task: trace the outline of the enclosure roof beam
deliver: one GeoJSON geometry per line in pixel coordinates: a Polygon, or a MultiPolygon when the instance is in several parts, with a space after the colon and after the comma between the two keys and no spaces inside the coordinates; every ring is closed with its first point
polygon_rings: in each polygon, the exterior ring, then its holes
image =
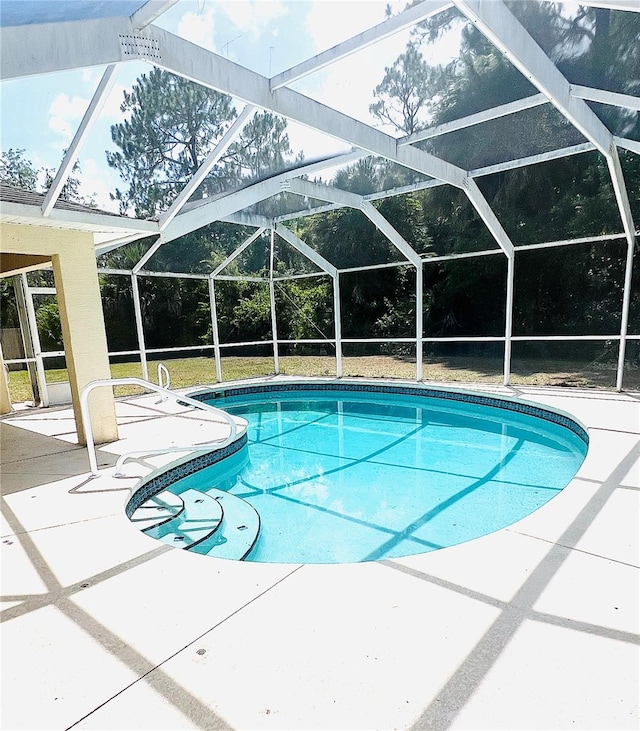
{"type": "Polygon", "coordinates": [[[172,240],[218,220],[228,219],[228,217],[241,211],[245,208],[280,192],[282,182],[296,176],[317,172],[340,163],[344,164],[362,157],[367,154],[359,150],[346,154],[310,163],[274,176],[226,195],[212,199],[203,199],[190,206],[189,210],[176,217],[165,230],[164,235],[166,241],[172,240]]]}
{"type": "Polygon", "coordinates": [[[610,151],[612,144],[612,135],[604,125],[582,100],[571,96],[569,82],[551,61],[501,0],[453,0],[456,6],[508,59],[533,85],[537,87],[570,122],[605,155],[610,151]]]}
{"type": "Polygon", "coordinates": [[[619,137],[615,136],[614,140],[617,146],[634,152],[640,155],[640,142],[633,140],[619,137]]]}
{"type": "MultiPolygon", "coordinates": [[[[0,44],[2,48],[2,61],[1,74],[3,80],[94,66],[107,65],[139,58],[135,39],[144,37],[135,31],[128,16],[112,18],[88,19],[66,22],[0,27],[0,44]],[[124,42],[123,38],[129,38],[129,43],[124,42]]],[[[152,61],[152,51],[139,46],[139,52],[145,50],[152,61]]],[[[148,35],[148,29],[141,33],[148,35]]]]}
{"type": "Polygon", "coordinates": [[[398,152],[396,138],[290,89],[283,87],[271,93],[268,78],[263,76],[155,26],[151,26],[144,32],[150,34],[138,56],[139,60],[146,60],[184,77],[208,87],[223,92],[349,143],[359,148],[397,162],[420,172],[445,181],[462,188],[465,172],[461,168],[420,150],[407,146],[398,152]],[[157,49],[157,58],[150,56],[147,48],[150,44],[157,49]]]}
{"type": "Polygon", "coordinates": [[[208,202],[176,217],[164,231],[165,242],[171,241],[209,224],[227,217],[236,212],[255,204],[272,196],[280,191],[279,180],[269,179],[208,202]]]}
{"type": "Polygon", "coordinates": [[[428,18],[452,6],[451,0],[425,0],[373,27],[309,59],[286,70],[270,79],[270,87],[272,91],[292,83],[331,64],[428,18]]]}
{"type": "Polygon", "coordinates": [[[336,267],[328,261],[297,236],[289,229],[281,224],[277,224],[274,229],[275,233],[287,242],[317,266],[335,279],[338,275],[338,271],[336,267]]]}
{"type": "MultiPolygon", "coordinates": [[[[553,160],[596,150],[592,143],[586,142],[575,145],[530,156],[471,170],[469,174],[473,178],[480,177],[553,160]]],[[[364,200],[373,201],[406,194],[444,185],[443,181],[435,180],[427,180],[374,193],[363,196],[364,200]]],[[[327,204],[329,205],[310,209],[306,208],[295,212],[274,217],[274,221],[279,222],[290,220],[326,212],[340,208],[340,204],[327,204]]],[[[618,146],[640,153],[640,142],[616,137],[615,141],[618,146]]]]}
{"type": "Polygon", "coordinates": [[[221,222],[256,228],[272,228],[273,224],[273,221],[265,216],[247,213],[240,211],[224,217],[220,219],[221,222]]]}
{"type": "Polygon", "coordinates": [[[406,145],[439,136],[501,117],[548,103],[548,99],[542,92],[525,98],[504,104],[420,131],[414,133],[398,140],[398,145],[406,145]]]}
{"type": "Polygon", "coordinates": [[[186,203],[206,177],[212,168],[221,158],[239,134],[252,118],[257,110],[255,106],[247,105],[224,134],[213,149],[166,211],[160,216],[159,227],[161,231],[165,229],[186,203]]]}
{"type": "Polygon", "coordinates": [[[631,95],[613,92],[605,90],[577,85],[570,85],[570,92],[572,96],[586,100],[592,101],[614,106],[636,110],[640,111],[640,98],[631,95]]]}
{"type": "Polygon", "coordinates": [[[563,75],[501,0],[453,0],[455,5],[508,59],[520,71],[543,93],[548,97],[551,102],[606,158],[623,225],[630,244],[635,240],[635,229],[628,196],[619,163],[617,151],[612,134],[583,100],[571,95],[570,84],[563,75]]]}
{"type": "MultiPolygon", "coordinates": [[[[617,10],[635,12],[640,12],[640,4],[638,4],[637,0],[580,0],[580,4],[584,6],[600,8],[612,10],[617,10]]],[[[543,0],[547,2],[555,2],[558,0],[543,0]]]]}
{"type": "Polygon", "coordinates": [[[304,180],[297,179],[289,182],[288,187],[292,192],[352,208],[361,210],[365,215],[385,237],[389,239],[403,255],[409,261],[417,267],[421,266],[421,258],[410,245],[372,204],[359,195],[330,186],[322,185],[304,180]]]}
{"type": "Polygon", "coordinates": [[[143,60],[213,89],[229,94],[249,104],[255,105],[354,145],[363,150],[400,163],[422,173],[462,188],[466,172],[456,166],[420,150],[406,146],[399,151],[394,137],[287,88],[281,88],[272,92],[267,78],[153,25],[136,32],[127,17],[75,22],[0,28],[3,51],[3,78],[8,78],[125,61],[143,60]],[[29,55],[23,52],[26,47],[30,49],[29,55]]]}
{"type": "Polygon", "coordinates": [[[49,215],[59,197],[61,192],[69,177],[82,147],[100,114],[116,80],[118,65],[112,64],[107,67],[71,143],[68,148],[61,165],[49,190],[42,204],[42,213],[45,218],[49,215]]]}
{"type": "Polygon", "coordinates": [[[137,274],[142,270],[145,265],[165,242],[162,232],[159,237],[132,268],[132,273],[137,274]]]}
{"type": "Polygon", "coordinates": [[[260,228],[247,239],[231,254],[227,257],[210,273],[209,277],[214,278],[219,274],[247,248],[265,232],[266,228],[260,228]]]}
{"type": "Polygon", "coordinates": [[[474,169],[470,171],[470,175],[475,178],[537,164],[596,150],[595,146],[590,142],[585,142],[580,144],[536,154],[522,158],[474,169]]]}
{"type": "Polygon", "coordinates": [[[147,0],[147,2],[143,5],[130,16],[130,20],[134,29],[139,30],[149,25],[179,1],[180,0],[147,0]]]}

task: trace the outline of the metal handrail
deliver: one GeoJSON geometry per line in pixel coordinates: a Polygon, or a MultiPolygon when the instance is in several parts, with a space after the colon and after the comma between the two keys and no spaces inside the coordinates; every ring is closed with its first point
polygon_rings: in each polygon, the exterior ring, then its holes
{"type": "MultiPolygon", "coordinates": [[[[187,396],[179,394],[140,378],[134,377],[96,380],[87,384],[81,392],[80,405],[92,477],[99,476],[95,446],[90,415],[88,409],[88,396],[95,388],[108,386],[123,385],[136,385],[145,389],[159,393],[179,403],[183,403],[202,410],[222,416],[231,428],[227,439],[211,442],[222,447],[234,441],[237,433],[237,424],[231,415],[222,410],[187,396]]],[[[159,451],[154,449],[138,453],[142,454],[163,453],[174,451],[186,451],[203,449],[204,445],[193,445],[189,448],[184,446],[173,446],[159,451]]],[[[139,452],[132,452],[120,457],[118,464],[125,458],[139,452]]]]}

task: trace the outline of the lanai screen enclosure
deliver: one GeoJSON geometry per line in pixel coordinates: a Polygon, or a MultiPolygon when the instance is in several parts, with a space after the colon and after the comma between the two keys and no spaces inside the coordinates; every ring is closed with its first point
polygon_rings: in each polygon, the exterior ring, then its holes
{"type": "MultiPolygon", "coordinates": [[[[171,185],[156,171],[144,178],[129,169],[130,191],[115,193],[129,219],[94,240],[99,273],[130,286],[136,345],[112,350],[112,355],[141,357],[143,377],[149,378],[148,358],[159,352],[209,351],[215,355],[215,377],[222,381],[221,360],[225,348],[270,346],[276,374],[282,349],[297,343],[335,353],[335,375],[341,376],[344,349],[364,344],[401,346],[415,362],[415,379],[422,379],[425,348],[445,343],[485,343],[503,352],[503,382],[509,384],[513,347],[537,341],[606,343],[615,365],[615,387],[622,389],[639,336],[637,226],[640,184],[640,81],[640,7],[635,0],[591,0],[582,3],[508,2],[501,0],[422,0],[380,18],[366,1],[357,4],[362,29],[307,59],[298,47],[299,61],[276,72],[278,45],[246,67],[233,60],[233,44],[251,43],[239,36],[215,52],[170,31],[164,22],[177,0],[110,2],[14,2],[2,0],[2,81],[16,83],[34,76],[98,69],[100,80],[46,193],[26,200],[10,189],[3,190],[3,222],[91,230],[107,224],[94,210],[61,206],[61,196],[111,96],[126,79],[143,73],[159,82],[178,77],[223,94],[229,113],[171,185]],[[556,257],[577,257],[582,246],[613,253],[612,298],[602,302],[615,326],[563,332],[514,331],[514,312],[536,306],[518,299],[518,271],[541,249],[540,282],[554,270],[556,257]],[[204,282],[207,341],[164,348],[147,343],[141,286],[156,277],[204,282]],[[473,294],[480,319],[490,308],[500,313],[500,331],[481,334],[426,327],[433,300],[434,265],[463,272],[496,260],[488,292],[473,294]],[[358,286],[354,278],[376,272],[403,272],[406,301],[385,328],[345,329],[345,290],[358,286]],[[317,337],[283,338],[280,284],[298,280],[326,282],[329,329],[316,327],[317,337]],[[269,304],[269,333],[239,341],[219,333],[219,291],[235,281],[261,290],[269,304]],[[215,260],[188,264],[191,233],[213,236],[213,223],[237,228],[236,243],[215,260]],[[547,233],[509,214],[527,198],[534,217],[554,197],[568,199],[560,184],[576,187],[570,209],[555,212],[547,233]],[[335,216],[348,210],[365,232],[351,251],[335,216]],[[294,156],[250,147],[248,140],[279,144],[278,120],[284,120],[294,156]],[[578,162],[563,184],[550,172],[549,190],[539,190],[544,171],[571,159],[578,162]],[[459,224],[460,240],[437,241],[445,208],[459,224]],[[483,64],[500,66],[502,86],[489,94],[482,84],[483,64]],[[377,85],[368,99],[362,92],[364,70],[378,64],[377,85]],[[157,263],[171,246],[187,264],[182,271],[157,263]],[[589,191],[608,210],[592,212],[587,224],[574,225],[590,204],[589,191]],[[402,226],[417,205],[430,228],[402,226]],[[595,164],[601,174],[597,190],[582,183],[595,164]],[[349,105],[330,93],[332,85],[346,88],[349,105]],[[603,56],[595,46],[605,35],[610,40],[603,56]],[[469,60],[482,59],[470,73],[469,60]],[[256,246],[264,259],[250,255],[256,246]],[[118,260],[115,251],[132,252],[118,260]],[[453,84],[457,97],[446,97],[453,84]]],[[[132,95],[113,136],[121,151],[110,154],[112,166],[123,172],[136,112],[144,110],[145,99],[132,95]]],[[[341,3],[317,3],[317,22],[340,28],[341,3]]],[[[284,12],[278,43],[295,47],[296,28],[284,12]]],[[[20,273],[23,300],[56,291],[32,287],[20,273]]],[[[198,3],[199,13],[217,12],[225,3],[198,3]]],[[[43,355],[38,346],[26,355],[42,369],[43,355]]],[[[593,270],[583,260],[578,278],[591,276],[593,270]]],[[[169,165],[184,162],[177,153],[167,153],[169,165]]]]}

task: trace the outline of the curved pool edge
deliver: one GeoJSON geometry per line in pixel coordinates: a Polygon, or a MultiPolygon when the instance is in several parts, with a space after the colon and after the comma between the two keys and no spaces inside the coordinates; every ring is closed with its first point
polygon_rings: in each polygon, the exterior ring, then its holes
{"type": "MultiPolygon", "coordinates": [[[[577,472],[560,492],[569,488],[589,457],[590,438],[587,427],[574,415],[566,411],[510,395],[500,394],[412,382],[383,382],[367,379],[290,378],[276,381],[246,381],[232,382],[199,388],[186,394],[197,400],[213,399],[249,393],[299,391],[336,390],[370,393],[390,393],[471,403],[522,413],[549,421],[569,429],[585,443],[586,449],[585,456],[577,472]]],[[[191,453],[149,473],[132,487],[125,503],[125,513],[128,520],[139,505],[181,479],[232,456],[248,444],[247,429],[245,425],[234,442],[220,449],[208,449],[195,457],[191,453]]],[[[492,535],[508,529],[528,519],[530,515],[487,535],[492,535]]],[[[464,545],[484,537],[480,536],[474,538],[456,545],[464,545]]],[[[552,500],[537,508],[533,515],[550,504],[552,500]]]]}
{"type": "Polygon", "coordinates": [[[248,441],[246,425],[239,428],[235,440],[222,448],[216,448],[212,445],[200,448],[194,446],[194,451],[198,451],[197,457],[190,453],[150,472],[132,486],[125,501],[125,515],[129,519],[142,503],[161,492],[179,480],[225,459],[235,454],[245,447],[248,441]]]}
{"type": "Polygon", "coordinates": [[[251,393],[281,392],[301,390],[340,390],[373,393],[393,393],[403,395],[414,395],[423,398],[441,398],[452,401],[459,401],[501,408],[545,419],[569,429],[582,439],[588,448],[589,442],[588,428],[572,414],[555,407],[544,406],[538,403],[517,397],[458,388],[407,381],[385,381],[366,379],[355,379],[297,378],[277,381],[231,382],[209,387],[203,387],[189,393],[190,398],[201,401],[251,393]]]}

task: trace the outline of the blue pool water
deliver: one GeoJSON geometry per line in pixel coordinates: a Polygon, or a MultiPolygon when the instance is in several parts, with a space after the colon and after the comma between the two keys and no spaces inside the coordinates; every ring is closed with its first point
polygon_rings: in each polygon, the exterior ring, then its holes
{"type": "Polygon", "coordinates": [[[320,390],[303,392],[247,393],[211,400],[211,404],[248,420],[248,444],[235,455],[174,483],[169,489],[178,494],[188,490],[219,489],[248,501],[259,514],[260,533],[246,560],[259,562],[328,563],[369,561],[426,552],[468,541],[514,523],[551,499],[571,480],[585,457],[587,446],[583,434],[548,419],[482,404],[407,395],[320,390]]]}

